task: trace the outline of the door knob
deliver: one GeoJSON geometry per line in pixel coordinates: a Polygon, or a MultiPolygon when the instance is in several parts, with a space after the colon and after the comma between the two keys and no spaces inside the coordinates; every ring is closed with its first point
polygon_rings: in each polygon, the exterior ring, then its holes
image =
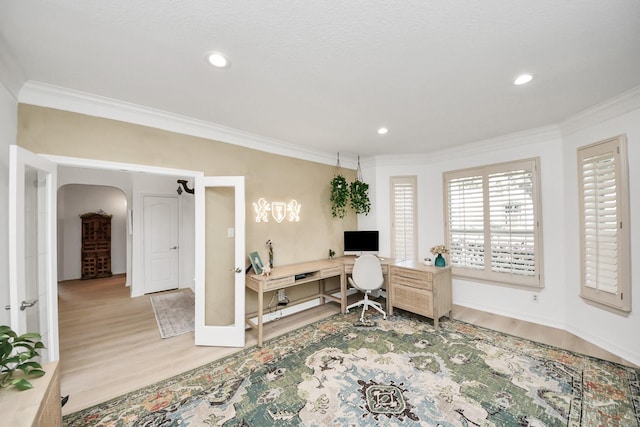
{"type": "Polygon", "coordinates": [[[239,267],[238,266],[235,270],[236,273],[241,273],[242,271],[243,270],[239,267]]]}
{"type": "Polygon", "coordinates": [[[169,248],[171,249],[169,250],[173,250],[178,249],[178,246],[174,246],[169,248]]]}
{"type": "Polygon", "coordinates": [[[28,301],[22,301],[20,306],[20,310],[23,311],[27,308],[33,307],[38,301],[37,298],[36,300],[28,301]]]}

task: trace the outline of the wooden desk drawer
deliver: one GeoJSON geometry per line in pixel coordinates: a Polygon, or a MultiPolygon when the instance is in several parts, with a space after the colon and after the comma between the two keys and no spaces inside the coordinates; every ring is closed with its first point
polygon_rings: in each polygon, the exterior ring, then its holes
{"type": "Polygon", "coordinates": [[[265,291],[282,288],[281,287],[290,285],[295,283],[295,279],[294,276],[289,276],[275,279],[270,279],[264,282],[263,288],[265,291]]]}
{"type": "Polygon", "coordinates": [[[433,316],[433,295],[430,291],[402,285],[395,283],[394,282],[392,290],[392,302],[393,306],[407,310],[417,314],[432,318],[433,316]]]}
{"type": "Polygon", "coordinates": [[[393,274],[391,280],[394,286],[399,285],[409,286],[414,288],[428,290],[432,290],[432,281],[427,281],[424,277],[420,278],[415,278],[401,276],[393,274]]]}
{"type": "Polygon", "coordinates": [[[427,281],[431,282],[433,279],[433,273],[424,271],[419,271],[417,270],[393,266],[391,271],[394,276],[398,276],[411,279],[422,281],[427,281]]]}
{"type": "Polygon", "coordinates": [[[337,267],[327,268],[321,270],[321,278],[324,278],[337,276],[342,275],[343,271],[343,266],[335,266],[337,267]]]}

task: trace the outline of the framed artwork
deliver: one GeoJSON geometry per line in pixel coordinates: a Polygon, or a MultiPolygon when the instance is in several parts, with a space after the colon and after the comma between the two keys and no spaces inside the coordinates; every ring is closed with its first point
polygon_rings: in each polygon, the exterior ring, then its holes
{"type": "Polygon", "coordinates": [[[263,268],[263,264],[258,253],[259,252],[252,252],[249,254],[249,258],[255,274],[258,275],[262,273],[263,268]]]}

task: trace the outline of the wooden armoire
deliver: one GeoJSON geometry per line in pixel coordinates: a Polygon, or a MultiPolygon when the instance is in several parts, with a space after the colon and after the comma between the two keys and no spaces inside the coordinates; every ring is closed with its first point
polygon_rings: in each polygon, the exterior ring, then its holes
{"type": "Polygon", "coordinates": [[[82,279],[91,279],[112,276],[111,267],[111,223],[112,215],[106,213],[102,211],[86,213],[81,215],[82,223],[82,240],[81,257],[82,279]]]}

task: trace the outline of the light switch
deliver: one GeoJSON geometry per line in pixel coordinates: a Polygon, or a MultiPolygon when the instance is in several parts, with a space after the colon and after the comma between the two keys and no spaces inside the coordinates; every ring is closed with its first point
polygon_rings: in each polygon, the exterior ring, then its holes
{"type": "Polygon", "coordinates": [[[235,229],[233,228],[228,228],[227,232],[227,236],[230,238],[236,237],[235,236],[235,229]]]}

